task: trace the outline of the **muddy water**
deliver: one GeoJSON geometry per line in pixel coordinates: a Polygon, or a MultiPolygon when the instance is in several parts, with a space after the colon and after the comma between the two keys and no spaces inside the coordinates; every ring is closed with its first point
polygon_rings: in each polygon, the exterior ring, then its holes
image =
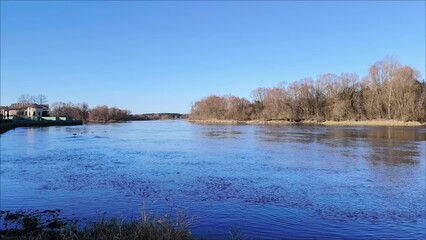
{"type": "Polygon", "coordinates": [[[96,220],[103,212],[110,216],[133,218],[139,216],[141,208],[160,214],[181,211],[194,218],[191,228],[196,235],[211,239],[224,238],[232,227],[236,227],[248,237],[261,237],[265,239],[329,237],[358,238],[381,238],[386,237],[425,238],[425,164],[426,132],[424,127],[416,128],[295,126],[230,126],[190,124],[184,121],[154,121],[99,125],[88,125],[68,127],[19,128],[0,135],[1,147],[1,181],[0,210],[37,209],[63,209],[65,215],[96,220]]]}

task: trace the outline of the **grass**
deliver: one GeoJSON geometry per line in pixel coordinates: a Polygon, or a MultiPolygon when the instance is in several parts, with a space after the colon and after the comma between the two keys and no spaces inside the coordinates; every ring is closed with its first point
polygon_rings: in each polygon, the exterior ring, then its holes
{"type": "MultiPolygon", "coordinates": [[[[156,216],[143,210],[139,219],[129,220],[114,218],[105,218],[103,215],[99,220],[90,222],[83,225],[79,220],[60,217],[61,210],[53,210],[37,211],[0,211],[0,221],[3,225],[0,229],[0,239],[27,239],[32,240],[47,239],[78,240],[101,240],[105,239],[112,240],[170,240],[174,239],[181,240],[190,240],[197,239],[191,232],[189,227],[193,223],[194,219],[188,219],[184,213],[179,212],[173,217],[169,214],[162,216],[156,216]]],[[[248,239],[241,230],[234,226],[229,230],[228,235],[225,239],[232,240],[239,240],[248,239]]]]}
{"type": "Polygon", "coordinates": [[[72,240],[76,239],[80,240],[89,239],[142,239],[163,240],[174,239],[191,240],[196,238],[191,233],[189,229],[190,221],[184,214],[179,213],[174,218],[169,215],[161,217],[143,211],[139,219],[131,220],[127,220],[115,218],[109,218],[101,217],[98,221],[92,222],[81,228],[81,223],[76,220],[70,220],[59,217],[60,210],[52,211],[19,211],[15,212],[5,211],[1,211],[0,216],[3,223],[3,230],[0,231],[0,239],[57,239],[72,240]]]}
{"type": "Polygon", "coordinates": [[[354,126],[423,126],[426,124],[415,121],[411,121],[391,120],[373,120],[353,121],[349,121],[345,120],[347,121],[326,121],[321,124],[326,125],[332,126],[333,125],[354,126]]]}
{"type": "Polygon", "coordinates": [[[296,124],[301,125],[315,125],[338,126],[425,126],[426,123],[421,123],[416,121],[412,121],[388,120],[371,120],[353,121],[349,120],[341,121],[324,121],[326,122],[311,120],[305,120],[297,122],[293,122],[284,120],[252,120],[248,121],[226,120],[222,120],[211,119],[207,120],[188,120],[189,122],[203,124],[208,124],[231,125],[243,124],[258,125],[292,125],[296,124]]]}

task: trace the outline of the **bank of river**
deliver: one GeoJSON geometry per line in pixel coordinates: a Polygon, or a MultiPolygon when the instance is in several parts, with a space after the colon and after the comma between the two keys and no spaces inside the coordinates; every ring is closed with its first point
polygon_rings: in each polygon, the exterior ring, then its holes
{"type": "Polygon", "coordinates": [[[24,120],[20,120],[22,121],[14,122],[0,122],[0,134],[4,133],[10,130],[20,127],[39,127],[60,126],[68,126],[77,125],[81,125],[84,123],[80,120],[67,120],[69,121],[61,120],[50,120],[42,121],[24,120]]]}
{"type": "Polygon", "coordinates": [[[411,121],[387,120],[372,120],[350,121],[318,121],[306,120],[295,122],[283,120],[251,120],[247,121],[233,120],[221,120],[217,119],[199,120],[192,120],[187,120],[192,123],[209,124],[218,124],[229,125],[227,124],[236,125],[240,124],[259,125],[314,125],[337,126],[401,126],[426,126],[426,123],[422,123],[417,121],[411,121]]]}

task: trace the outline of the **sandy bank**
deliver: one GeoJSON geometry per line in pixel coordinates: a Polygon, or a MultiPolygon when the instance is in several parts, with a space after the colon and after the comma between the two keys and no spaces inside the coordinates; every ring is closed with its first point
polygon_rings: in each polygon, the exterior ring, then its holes
{"type": "Polygon", "coordinates": [[[200,124],[210,124],[227,125],[231,125],[244,124],[248,124],[248,121],[229,120],[222,120],[214,119],[210,119],[208,120],[187,120],[188,122],[200,124]]]}
{"type": "Polygon", "coordinates": [[[414,121],[407,122],[395,120],[374,120],[352,121],[331,121],[319,122],[310,120],[297,122],[293,122],[282,120],[268,120],[270,121],[262,120],[239,121],[237,120],[224,120],[211,119],[207,120],[188,120],[188,122],[200,124],[207,124],[230,125],[248,124],[253,125],[298,125],[296,124],[303,125],[315,125],[338,126],[425,126],[426,124],[414,121]]]}
{"type": "Polygon", "coordinates": [[[362,121],[326,121],[322,123],[321,124],[329,126],[425,126],[425,123],[421,123],[416,121],[409,121],[407,122],[395,120],[366,120],[362,121]]]}

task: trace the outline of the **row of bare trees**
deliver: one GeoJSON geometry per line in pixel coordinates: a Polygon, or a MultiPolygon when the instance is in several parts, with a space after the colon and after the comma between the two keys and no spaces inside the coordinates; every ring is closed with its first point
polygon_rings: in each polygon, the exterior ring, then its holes
{"type": "Polygon", "coordinates": [[[47,103],[47,99],[45,95],[44,94],[32,95],[26,94],[22,94],[18,99],[18,103],[34,104],[38,104],[42,105],[47,103]]]}
{"type": "Polygon", "coordinates": [[[70,103],[57,102],[52,104],[50,112],[50,115],[55,116],[69,116],[77,120],[82,120],[85,122],[103,122],[122,121],[126,121],[131,119],[131,113],[129,110],[125,110],[114,107],[102,106],[98,106],[92,109],[90,109],[87,103],[76,104],[70,103]]]}
{"type": "Polygon", "coordinates": [[[192,107],[190,115],[190,119],[216,119],[223,120],[227,119],[238,120],[248,120],[252,118],[253,111],[253,107],[251,103],[246,99],[233,96],[227,96],[223,97],[214,95],[207,97],[202,100],[195,103],[192,107]]]}
{"type": "Polygon", "coordinates": [[[74,119],[78,120],[82,120],[85,122],[89,121],[88,120],[89,112],[89,107],[87,103],[76,104],[70,103],[56,102],[51,105],[50,110],[50,115],[53,116],[68,116],[73,118],[74,119]]]}
{"type": "Polygon", "coordinates": [[[120,121],[124,121],[131,120],[131,113],[129,110],[125,110],[114,107],[109,107],[104,105],[102,106],[98,106],[91,110],[89,114],[89,120],[93,122],[101,122],[120,121]]]}
{"type": "Polygon", "coordinates": [[[330,120],[360,120],[383,119],[394,119],[406,121],[426,122],[426,83],[420,80],[419,72],[409,66],[402,65],[395,59],[389,57],[372,65],[369,69],[368,75],[361,80],[356,73],[344,73],[339,75],[331,74],[322,74],[315,79],[307,78],[289,84],[285,84],[272,88],[258,88],[251,93],[252,101],[234,96],[209,96],[193,104],[190,115],[190,119],[212,119],[253,120],[257,119],[266,120],[275,119],[292,121],[307,120],[315,120],[319,121],[330,120]]]}

